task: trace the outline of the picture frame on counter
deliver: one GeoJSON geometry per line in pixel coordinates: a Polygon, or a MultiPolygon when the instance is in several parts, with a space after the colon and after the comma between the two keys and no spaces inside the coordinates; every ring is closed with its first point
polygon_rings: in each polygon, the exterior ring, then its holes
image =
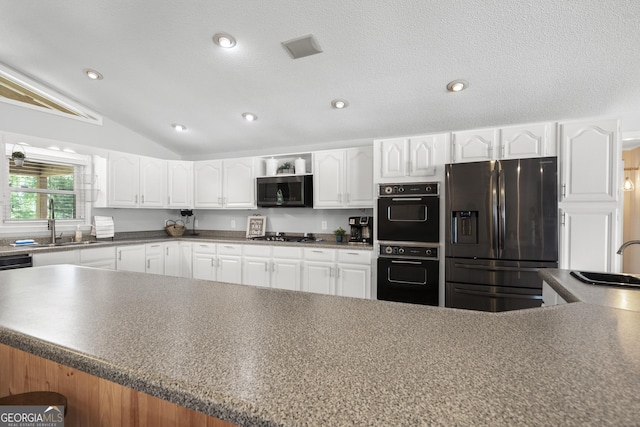
{"type": "Polygon", "coordinates": [[[259,216],[249,216],[247,219],[247,225],[246,238],[250,238],[259,237],[265,236],[266,226],[266,216],[259,216]]]}

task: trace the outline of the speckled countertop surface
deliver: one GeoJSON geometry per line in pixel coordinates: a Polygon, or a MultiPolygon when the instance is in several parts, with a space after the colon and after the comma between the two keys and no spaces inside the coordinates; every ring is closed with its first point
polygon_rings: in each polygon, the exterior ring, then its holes
{"type": "Polygon", "coordinates": [[[0,272],[0,342],[70,366],[233,423],[264,426],[549,425],[577,426],[637,425],[640,415],[640,313],[581,303],[495,314],[381,301],[364,300],[194,280],[60,265],[0,272]]]}

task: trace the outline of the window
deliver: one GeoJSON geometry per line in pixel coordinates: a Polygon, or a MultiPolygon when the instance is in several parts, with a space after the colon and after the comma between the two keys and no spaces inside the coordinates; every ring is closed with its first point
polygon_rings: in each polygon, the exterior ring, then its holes
{"type": "Polygon", "coordinates": [[[23,165],[18,167],[7,152],[6,163],[8,172],[7,181],[7,202],[3,210],[3,220],[4,224],[17,223],[26,225],[35,222],[41,222],[51,217],[49,202],[53,201],[55,220],[67,220],[84,221],[87,213],[86,200],[86,189],[87,181],[85,173],[86,161],[83,157],[75,154],[56,153],[41,149],[29,148],[23,165]]]}

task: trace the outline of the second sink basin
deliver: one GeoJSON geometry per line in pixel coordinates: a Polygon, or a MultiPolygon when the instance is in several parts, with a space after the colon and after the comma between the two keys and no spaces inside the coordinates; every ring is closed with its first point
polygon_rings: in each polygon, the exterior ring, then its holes
{"type": "Polygon", "coordinates": [[[597,285],[619,286],[630,287],[636,287],[640,288],[640,277],[635,275],[619,273],[588,272],[583,271],[571,271],[572,276],[585,283],[597,285]]]}

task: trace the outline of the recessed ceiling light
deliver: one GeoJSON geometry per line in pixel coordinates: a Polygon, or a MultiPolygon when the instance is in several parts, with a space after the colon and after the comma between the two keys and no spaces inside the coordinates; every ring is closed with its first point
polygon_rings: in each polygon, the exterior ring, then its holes
{"type": "Polygon", "coordinates": [[[103,79],[103,75],[99,72],[95,70],[91,69],[84,69],[83,71],[87,77],[93,80],[101,80],[103,79]]]}
{"type": "Polygon", "coordinates": [[[248,121],[253,121],[257,120],[258,116],[252,113],[246,112],[242,114],[242,116],[243,118],[248,121]]]}
{"type": "Polygon", "coordinates": [[[188,128],[184,125],[176,123],[174,123],[171,125],[176,131],[181,132],[188,130],[186,129],[188,128]]]}
{"type": "Polygon", "coordinates": [[[346,108],[349,104],[346,100],[340,99],[335,99],[331,101],[331,106],[336,109],[342,109],[346,108]]]}
{"type": "Polygon", "coordinates": [[[236,41],[234,37],[228,34],[224,33],[218,33],[214,35],[213,40],[218,46],[225,48],[232,48],[236,45],[236,41]]]}
{"type": "Polygon", "coordinates": [[[451,92],[459,92],[465,89],[469,86],[468,82],[464,80],[455,80],[447,84],[447,90],[451,92]]]}

